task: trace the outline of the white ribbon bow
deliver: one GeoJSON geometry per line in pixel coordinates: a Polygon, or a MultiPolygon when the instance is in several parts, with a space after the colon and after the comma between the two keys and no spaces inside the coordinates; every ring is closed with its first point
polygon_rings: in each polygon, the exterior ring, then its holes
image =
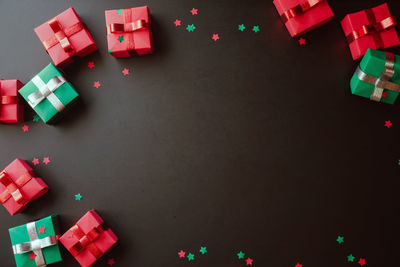
{"type": "Polygon", "coordinates": [[[37,75],[31,80],[34,84],[39,90],[33,93],[28,96],[28,101],[29,105],[33,108],[35,107],[45,99],[46,99],[56,108],[58,112],[61,112],[65,107],[59,99],[53,92],[66,82],[65,78],[62,76],[56,76],[49,80],[47,84],[37,75]]]}

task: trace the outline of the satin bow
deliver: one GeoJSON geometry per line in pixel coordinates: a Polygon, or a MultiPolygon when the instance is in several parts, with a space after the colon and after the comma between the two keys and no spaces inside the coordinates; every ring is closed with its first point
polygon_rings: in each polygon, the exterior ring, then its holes
{"type": "Polygon", "coordinates": [[[285,24],[288,20],[289,20],[298,16],[302,15],[309,10],[322,3],[326,1],[327,0],[307,0],[287,10],[281,14],[281,18],[285,24]]]}
{"type": "Polygon", "coordinates": [[[2,193],[0,195],[0,203],[4,203],[11,197],[19,204],[23,205],[27,203],[29,200],[25,198],[23,194],[20,189],[22,187],[33,178],[31,174],[28,172],[24,174],[20,177],[14,182],[9,176],[7,172],[3,170],[3,171],[0,172],[0,183],[7,189],[2,193]]]}
{"type": "Polygon", "coordinates": [[[78,240],[69,250],[73,256],[76,256],[82,252],[87,249],[96,259],[100,258],[103,254],[103,253],[94,243],[94,241],[98,239],[105,230],[105,227],[102,225],[95,227],[90,231],[86,234],[82,231],[78,225],[75,225],[69,229],[78,240]]]}
{"type": "Polygon", "coordinates": [[[33,93],[28,96],[28,101],[29,105],[33,108],[35,107],[45,99],[47,99],[60,113],[65,107],[64,105],[54,93],[58,88],[66,82],[65,78],[62,76],[56,76],[51,79],[46,83],[37,75],[31,80],[39,90],[33,93]]]}
{"type": "Polygon", "coordinates": [[[138,30],[145,29],[148,27],[148,26],[145,20],[137,20],[133,22],[119,23],[113,23],[107,26],[107,32],[108,34],[121,33],[130,33],[138,30]]]}

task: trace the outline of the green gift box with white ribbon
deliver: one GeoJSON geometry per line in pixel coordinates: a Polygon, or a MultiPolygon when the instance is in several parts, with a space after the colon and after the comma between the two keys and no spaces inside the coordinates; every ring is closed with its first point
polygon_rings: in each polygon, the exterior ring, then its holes
{"type": "Polygon", "coordinates": [[[51,63],[18,91],[28,103],[45,123],[49,122],[54,119],[57,114],[64,110],[66,106],[76,99],[79,95],[75,90],[71,83],[70,83],[65,79],[60,71],[51,63]]]}
{"type": "Polygon", "coordinates": [[[400,89],[400,56],[387,52],[371,49],[369,49],[362,59],[353,76],[350,83],[351,90],[353,94],[368,98],[373,101],[393,104],[399,95],[400,89]]]}
{"type": "Polygon", "coordinates": [[[9,232],[13,251],[17,267],[41,267],[50,264],[62,261],[62,259],[58,244],[58,215],[52,215],[42,219],[9,229],[9,232]]]}

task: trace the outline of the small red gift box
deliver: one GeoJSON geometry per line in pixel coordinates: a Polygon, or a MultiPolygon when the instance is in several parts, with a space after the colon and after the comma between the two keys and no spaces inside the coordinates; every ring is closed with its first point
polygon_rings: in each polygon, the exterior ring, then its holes
{"type": "Polygon", "coordinates": [[[64,67],[73,62],[73,56],[83,57],[97,50],[97,47],[90,34],[73,8],[71,7],[55,17],[34,29],[37,35],[56,66],[64,67]]]}
{"type": "Polygon", "coordinates": [[[58,239],[83,267],[89,267],[95,262],[109,249],[116,243],[118,239],[112,231],[104,225],[103,220],[96,212],[95,210],[90,210],[73,226],[58,239]]]}
{"type": "Polygon", "coordinates": [[[379,6],[354,13],[346,15],[344,19],[341,22],[342,27],[348,41],[352,56],[354,60],[364,55],[369,48],[376,49],[383,49],[398,45],[400,42],[395,26],[397,23],[395,17],[391,16],[389,9],[386,3],[379,6]]]}
{"type": "Polygon", "coordinates": [[[1,202],[11,215],[21,212],[31,200],[37,199],[48,191],[48,187],[41,178],[37,177],[32,168],[22,159],[15,159],[12,163],[7,166],[4,170],[0,172],[0,200],[1,202]]]}
{"type": "Polygon", "coordinates": [[[24,121],[24,109],[23,105],[19,103],[18,96],[18,90],[24,85],[18,80],[0,80],[0,122],[7,123],[19,123],[24,121]]]}
{"type": "Polygon", "coordinates": [[[134,55],[142,55],[152,53],[153,49],[152,34],[150,28],[151,21],[148,7],[146,6],[140,7],[115,10],[105,10],[105,16],[107,28],[107,38],[109,53],[115,57],[130,57],[134,55]]]}
{"type": "Polygon", "coordinates": [[[285,25],[289,32],[292,37],[296,37],[316,28],[324,24],[330,20],[334,15],[327,1],[325,0],[274,0],[274,4],[285,25]]]}

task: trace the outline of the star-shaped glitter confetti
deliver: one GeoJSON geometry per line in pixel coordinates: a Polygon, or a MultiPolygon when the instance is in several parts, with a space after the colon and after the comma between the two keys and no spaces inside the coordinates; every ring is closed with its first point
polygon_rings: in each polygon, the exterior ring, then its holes
{"type": "Polygon", "coordinates": [[[339,237],[335,240],[340,244],[344,242],[344,237],[340,236],[337,236],[339,237]]]}
{"type": "Polygon", "coordinates": [[[188,261],[190,261],[194,260],[194,254],[190,253],[189,253],[187,257],[188,259],[188,261]]]}
{"type": "Polygon", "coordinates": [[[113,54],[114,52],[110,49],[108,52],[109,54],[113,54]]]}
{"type": "Polygon", "coordinates": [[[112,266],[116,263],[115,262],[114,258],[110,258],[107,262],[108,265],[112,266]]]}
{"type": "Polygon", "coordinates": [[[238,30],[243,32],[245,29],[246,28],[244,24],[240,24],[242,25],[238,25],[238,30]]]}
{"type": "Polygon", "coordinates": [[[191,15],[197,15],[198,13],[198,9],[193,8],[190,12],[193,14],[191,15]]]}
{"type": "Polygon", "coordinates": [[[302,267],[302,264],[298,263],[294,266],[297,267],[302,267]]]}
{"type": "Polygon", "coordinates": [[[347,257],[348,262],[354,262],[355,257],[351,254],[348,256],[347,257]]]}
{"type": "Polygon", "coordinates": [[[178,252],[179,258],[184,258],[186,253],[182,250],[178,252]]]}
{"type": "Polygon", "coordinates": [[[126,76],[130,74],[130,70],[128,68],[124,68],[122,71],[123,75],[126,76]]]}
{"type": "Polygon", "coordinates": [[[75,200],[80,201],[82,199],[82,195],[79,193],[75,195],[75,200]]]}
{"type": "Polygon", "coordinates": [[[33,117],[33,121],[36,122],[38,122],[40,119],[39,115],[35,114],[33,117]]]}
{"type": "Polygon", "coordinates": [[[207,247],[201,247],[199,251],[201,251],[199,252],[203,254],[203,255],[207,253],[207,247]]]}
{"type": "Polygon", "coordinates": [[[22,128],[22,129],[24,132],[28,132],[29,130],[29,126],[28,125],[24,125],[22,128]]]}
{"type": "Polygon", "coordinates": [[[38,158],[33,158],[32,162],[34,165],[35,166],[39,164],[40,163],[38,158]]]}
{"type": "Polygon", "coordinates": [[[181,20],[176,19],[174,22],[175,26],[177,27],[181,26],[181,20]]]}
{"type": "Polygon", "coordinates": [[[389,121],[385,121],[385,125],[384,126],[388,128],[390,128],[392,124],[390,120],[389,121]]]}
{"type": "Polygon", "coordinates": [[[220,39],[218,34],[213,34],[212,38],[215,42],[220,39]]]}
{"type": "Polygon", "coordinates": [[[36,260],[34,259],[38,256],[33,252],[30,254],[29,255],[29,256],[31,260],[36,260]]]}
{"type": "Polygon", "coordinates": [[[300,45],[305,45],[306,43],[306,39],[302,38],[301,37],[298,41],[300,45]]]}
{"type": "Polygon", "coordinates": [[[122,35],[117,38],[117,39],[119,42],[123,42],[124,40],[124,35],[123,37],[122,35]]]}
{"type": "Polygon", "coordinates": [[[358,262],[360,265],[361,266],[366,265],[365,259],[361,258],[360,259],[358,262]]]}
{"type": "Polygon", "coordinates": [[[93,69],[95,66],[94,62],[90,61],[89,63],[88,61],[88,68],[93,69]]]}
{"type": "Polygon", "coordinates": [[[389,95],[388,94],[387,92],[383,92],[382,95],[383,98],[385,98],[389,95]]]}
{"type": "Polygon", "coordinates": [[[46,165],[48,165],[49,162],[50,164],[50,158],[48,157],[44,157],[43,159],[43,163],[46,165]]]}
{"type": "Polygon", "coordinates": [[[45,233],[46,228],[42,226],[41,225],[38,229],[39,233],[45,233]]]}
{"type": "Polygon", "coordinates": [[[190,25],[188,25],[186,29],[188,32],[192,32],[197,28],[192,24],[190,25]]]}
{"type": "Polygon", "coordinates": [[[122,15],[123,14],[123,10],[122,9],[118,9],[117,12],[117,14],[122,15]]]}
{"type": "Polygon", "coordinates": [[[252,31],[256,33],[260,31],[259,25],[258,27],[257,24],[255,27],[254,25],[252,31]]]}
{"type": "Polygon", "coordinates": [[[244,259],[245,253],[244,254],[241,250],[238,254],[237,252],[238,259],[244,259]]]}
{"type": "Polygon", "coordinates": [[[246,265],[252,265],[253,261],[253,259],[249,258],[247,258],[246,261],[246,265]]]}
{"type": "Polygon", "coordinates": [[[93,87],[98,88],[101,86],[100,82],[99,81],[95,81],[93,85],[93,87]]]}

